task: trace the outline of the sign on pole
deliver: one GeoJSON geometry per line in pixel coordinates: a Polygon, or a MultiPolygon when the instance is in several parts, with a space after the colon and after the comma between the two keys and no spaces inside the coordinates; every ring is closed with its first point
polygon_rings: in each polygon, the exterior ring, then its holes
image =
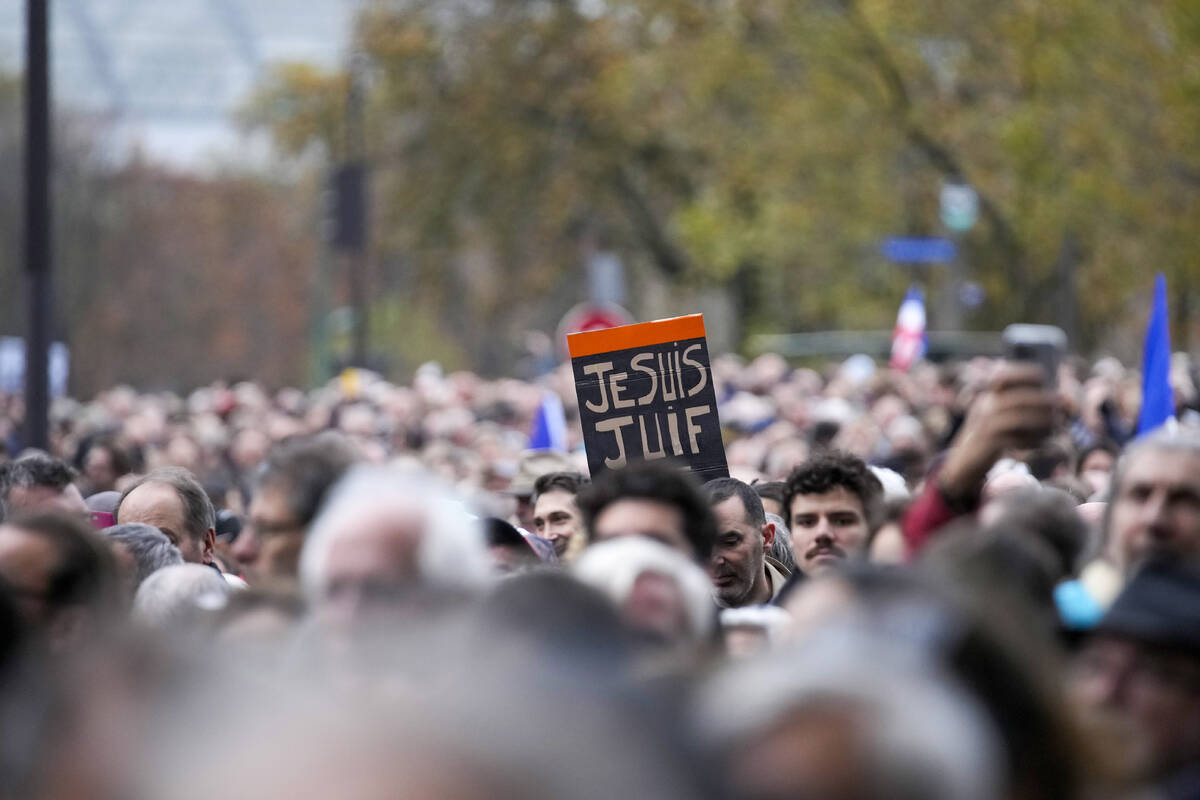
{"type": "Polygon", "coordinates": [[[939,195],[939,205],[940,217],[943,223],[949,230],[960,233],[970,230],[974,225],[978,216],[978,196],[974,189],[968,185],[957,183],[948,183],[943,185],[939,195]]]}
{"type": "Polygon", "coordinates": [[[898,263],[941,263],[953,261],[957,254],[957,248],[954,242],[945,238],[923,237],[890,237],[884,240],[881,248],[882,254],[886,259],[898,263]]]}
{"type": "Polygon", "coordinates": [[[701,482],[728,475],[702,314],[568,335],[568,341],[589,468],[593,477],[632,461],[670,458],[688,466],[701,482]]]}

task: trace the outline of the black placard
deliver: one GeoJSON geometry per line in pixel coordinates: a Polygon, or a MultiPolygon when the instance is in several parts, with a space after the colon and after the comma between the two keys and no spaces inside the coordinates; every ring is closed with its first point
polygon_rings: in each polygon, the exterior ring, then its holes
{"type": "MultiPolygon", "coordinates": [[[[572,363],[589,468],[593,477],[632,461],[670,458],[687,465],[701,482],[728,475],[706,340],[704,336],[574,356],[572,363]]],[[[646,323],[650,340],[654,340],[654,323],[646,323]]],[[[643,326],[628,326],[629,331],[643,326]]]]}

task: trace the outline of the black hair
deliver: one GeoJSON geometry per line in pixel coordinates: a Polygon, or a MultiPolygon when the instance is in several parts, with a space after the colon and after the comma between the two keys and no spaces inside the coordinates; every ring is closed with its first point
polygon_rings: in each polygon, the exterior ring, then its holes
{"type": "Polygon", "coordinates": [[[132,457],[118,442],[116,436],[111,433],[101,433],[85,439],[79,446],[74,459],[75,468],[82,470],[86,464],[86,460],[91,451],[95,449],[106,450],[109,454],[114,475],[119,478],[133,471],[134,466],[132,457]]]}
{"type": "Polygon", "coordinates": [[[73,482],[76,476],[75,471],[64,461],[41,452],[34,452],[0,466],[0,521],[6,519],[13,510],[9,507],[11,491],[15,488],[31,488],[38,487],[61,491],[73,482]]]}
{"type": "Polygon", "coordinates": [[[610,505],[622,499],[644,499],[659,502],[676,508],[683,517],[685,535],[692,547],[697,561],[706,562],[711,555],[717,536],[717,525],[708,504],[693,477],[671,462],[652,461],[634,463],[621,469],[606,472],[576,497],[590,538],[597,517],[610,505]]]}
{"type": "Polygon", "coordinates": [[[766,524],[765,513],[760,496],[752,486],[734,478],[717,478],[706,483],[703,487],[710,506],[715,506],[735,496],[739,499],[743,507],[746,521],[757,529],[766,524]]]}
{"type": "Polygon", "coordinates": [[[884,494],[882,484],[862,459],[843,451],[830,450],[817,454],[795,468],[787,479],[783,505],[784,519],[790,523],[791,506],[794,498],[801,495],[822,494],[838,488],[843,488],[856,496],[862,505],[868,528],[873,531],[882,523],[884,512],[884,494]]]}
{"type": "Polygon", "coordinates": [[[785,581],[783,585],[769,604],[782,607],[790,598],[795,593],[810,579],[801,569],[793,569],[790,575],[785,581]]]}
{"type": "Polygon", "coordinates": [[[1105,439],[1101,439],[1083,448],[1079,453],[1076,461],[1075,470],[1076,476],[1080,476],[1082,468],[1087,459],[1092,453],[1100,451],[1110,454],[1115,462],[1120,454],[1120,449],[1114,442],[1105,439]]]}
{"type": "Polygon", "coordinates": [[[785,481],[759,481],[750,485],[762,500],[773,500],[781,504],[783,503],[786,487],[785,481]]]}
{"type": "Polygon", "coordinates": [[[1072,451],[1065,443],[1060,441],[1051,440],[1044,443],[1026,458],[1025,462],[1034,478],[1041,482],[1048,480],[1052,477],[1058,468],[1068,466],[1072,463],[1072,451]]]}
{"type": "Polygon", "coordinates": [[[577,495],[590,482],[589,478],[578,472],[564,471],[557,471],[544,474],[538,477],[534,482],[532,500],[535,504],[538,497],[547,492],[557,490],[565,491],[573,495],[577,495]]]}

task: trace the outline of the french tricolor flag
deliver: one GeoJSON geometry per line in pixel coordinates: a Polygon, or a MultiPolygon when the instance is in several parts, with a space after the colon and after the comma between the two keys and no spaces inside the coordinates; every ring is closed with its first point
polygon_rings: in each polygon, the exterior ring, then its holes
{"type": "Polygon", "coordinates": [[[892,341],[890,365],[893,369],[908,370],[913,364],[924,356],[927,348],[925,303],[922,290],[914,285],[909,288],[900,306],[892,341]]]}
{"type": "Polygon", "coordinates": [[[530,450],[547,450],[566,452],[568,448],[567,426],[565,413],[561,399],[558,394],[552,391],[545,391],[534,417],[529,444],[530,450]]]}

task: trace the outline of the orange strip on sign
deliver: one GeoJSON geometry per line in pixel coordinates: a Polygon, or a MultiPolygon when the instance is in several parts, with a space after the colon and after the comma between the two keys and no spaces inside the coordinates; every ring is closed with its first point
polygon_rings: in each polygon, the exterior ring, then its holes
{"type": "Polygon", "coordinates": [[[568,334],[568,354],[573,358],[697,338],[704,338],[705,332],[702,313],[685,316],[600,330],[568,334]]]}

